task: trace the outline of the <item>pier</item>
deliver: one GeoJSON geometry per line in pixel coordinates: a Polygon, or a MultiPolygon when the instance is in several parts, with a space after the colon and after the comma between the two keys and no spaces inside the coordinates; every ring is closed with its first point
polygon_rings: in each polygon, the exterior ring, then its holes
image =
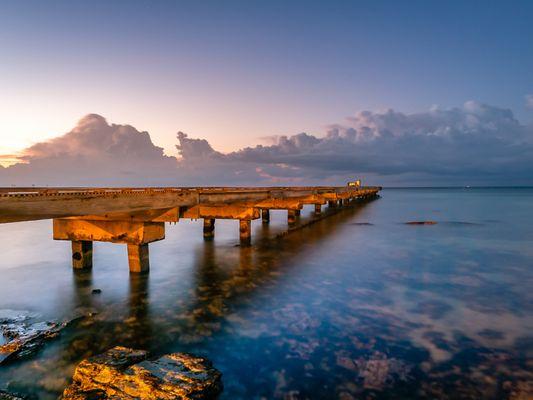
{"type": "Polygon", "coordinates": [[[251,242],[251,221],[260,218],[265,225],[269,223],[271,210],[286,210],[288,227],[296,225],[303,205],[314,205],[314,217],[320,218],[324,206],[337,209],[353,206],[356,201],[367,200],[377,197],[380,187],[362,187],[349,185],[341,187],[260,187],[154,188],[0,188],[0,223],[49,219],[53,219],[53,239],[71,241],[72,251],[72,265],[74,269],[88,269],[92,267],[93,241],[118,243],[127,245],[130,273],[148,272],[149,268],[149,243],[165,239],[165,222],[176,223],[181,219],[203,219],[203,236],[206,241],[214,238],[216,219],[231,219],[239,221],[239,237],[241,246],[249,246],[251,242]]]}

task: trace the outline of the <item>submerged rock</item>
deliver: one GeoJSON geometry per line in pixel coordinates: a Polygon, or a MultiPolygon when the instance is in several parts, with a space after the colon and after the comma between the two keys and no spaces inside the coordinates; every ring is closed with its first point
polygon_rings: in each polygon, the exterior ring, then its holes
{"type": "Polygon", "coordinates": [[[405,222],[405,224],[410,225],[434,225],[438,223],[435,221],[408,221],[410,222],[405,222]]]}
{"type": "Polygon", "coordinates": [[[221,373],[213,367],[210,361],[204,358],[184,353],[177,353],[169,354],[153,360],[149,360],[147,351],[129,349],[122,347],[115,347],[100,355],[95,356],[83,361],[77,366],[73,378],[73,383],[65,389],[62,399],[67,400],[95,400],[106,399],[113,400],[118,399],[133,400],[178,399],[182,400],[195,399],[216,399],[222,390],[221,373]]]}
{"type": "Polygon", "coordinates": [[[26,312],[18,312],[11,310],[0,310],[0,364],[27,357],[31,355],[41,348],[45,341],[52,339],[58,336],[61,330],[65,328],[68,324],[82,317],[81,316],[62,322],[48,321],[30,322],[37,315],[26,312]]]}
{"type": "Polygon", "coordinates": [[[0,400],[24,400],[25,398],[18,395],[0,390],[0,400]]]}

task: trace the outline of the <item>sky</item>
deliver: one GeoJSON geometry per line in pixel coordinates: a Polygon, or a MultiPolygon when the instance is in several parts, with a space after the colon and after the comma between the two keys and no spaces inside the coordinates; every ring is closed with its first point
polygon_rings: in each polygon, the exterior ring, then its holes
{"type": "MultiPolygon", "coordinates": [[[[54,168],[45,177],[32,171],[31,162],[43,169],[43,159],[54,157],[64,160],[88,156],[72,144],[63,146],[63,152],[35,153],[35,145],[57,143],[52,139],[73,132],[92,132],[97,125],[113,137],[113,126],[134,126],[133,142],[146,130],[154,147],[161,147],[161,163],[174,162],[181,171],[188,170],[182,148],[193,138],[204,139],[218,163],[224,162],[234,183],[242,170],[249,169],[266,182],[290,179],[300,182],[343,179],[349,175],[348,167],[378,181],[406,184],[453,182],[503,183],[512,178],[518,183],[529,183],[525,169],[532,169],[533,84],[533,1],[446,1],[320,1],[16,1],[0,0],[0,153],[4,166],[15,159],[28,164],[0,172],[0,185],[62,183],[70,180],[53,179],[54,168]],[[300,161],[276,156],[257,165],[243,156],[270,146],[271,154],[281,149],[285,137],[298,143],[293,149],[282,148],[300,161]],[[336,127],[354,151],[345,155],[344,170],[335,163],[339,150],[326,139],[336,127]],[[412,148],[425,152],[435,134],[442,140],[446,134],[449,154],[417,159],[412,148]],[[299,134],[303,133],[320,141],[308,148],[314,161],[301,163],[299,134]],[[372,144],[362,134],[346,134],[350,128],[372,130],[372,144]],[[455,170],[435,165],[435,161],[460,163],[455,170]],[[375,166],[360,153],[362,148],[375,155],[375,166]],[[483,147],[475,161],[467,146],[483,147]],[[393,158],[387,169],[379,167],[385,157],[393,158]],[[86,125],[88,114],[92,129],[80,129],[86,125]],[[285,171],[265,171],[273,165],[285,171]],[[495,174],[495,166],[509,175],[495,174]],[[477,142],[469,141],[472,128],[477,142]],[[481,161],[489,166],[472,168],[481,161]],[[189,136],[176,138],[178,130],[189,136]],[[398,125],[402,117],[409,122],[398,125]]],[[[151,176],[136,177],[134,165],[120,177],[88,176],[86,183],[145,183],[151,176]]],[[[193,181],[194,173],[180,178],[169,177],[160,183],[193,181]]],[[[98,148],[102,156],[115,154],[116,146],[98,148]]]]}

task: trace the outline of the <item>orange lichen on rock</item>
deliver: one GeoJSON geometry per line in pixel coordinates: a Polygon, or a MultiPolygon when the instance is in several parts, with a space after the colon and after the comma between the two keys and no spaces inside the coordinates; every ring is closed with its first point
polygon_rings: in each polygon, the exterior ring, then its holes
{"type": "Polygon", "coordinates": [[[204,358],[184,353],[175,353],[166,355],[154,360],[147,360],[148,352],[140,350],[134,350],[122,347],[116,347],[103,354],[95,356],[81,362],[76,369],[73,378],[73,383],[64,390],[63,400],[114,399],[168,400],[173,399],[187,400],[192,399],[215,399],[222,390],[221,373],[213,367],[210,361],[204,358]]]}

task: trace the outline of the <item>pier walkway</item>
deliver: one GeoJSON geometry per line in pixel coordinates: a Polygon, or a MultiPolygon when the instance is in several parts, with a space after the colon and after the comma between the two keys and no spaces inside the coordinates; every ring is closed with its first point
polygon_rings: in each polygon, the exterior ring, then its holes
{"type": "Polygon", "coordinates": [[[216,219],[239,219],[239,235],[241,245],[246,246],[251,244],[251,220],[261,218],[264,224],[270,221],[270,210],[286,210],[288,226],[295,225],[304,205],[314,205],[314,214],[319,216],[324,205],[334,208],[352,206],[357,201],[376,198],[381,187],[359,187],[347,185],[342,187],[222,187],[190,188],[0,188],[0,223],[46,219],[53,219],[53,237],[57,240],[68,240],[72,242],[72,266],[77,269],[92,268],[92,241],[100,241],[127,244],[130,271],[134,273],[149,271],[148,244],[165,238],[165,222],[177,222],[181,219],[203,219],[203,234],[206,241],[214,237],[216,219]]]}

